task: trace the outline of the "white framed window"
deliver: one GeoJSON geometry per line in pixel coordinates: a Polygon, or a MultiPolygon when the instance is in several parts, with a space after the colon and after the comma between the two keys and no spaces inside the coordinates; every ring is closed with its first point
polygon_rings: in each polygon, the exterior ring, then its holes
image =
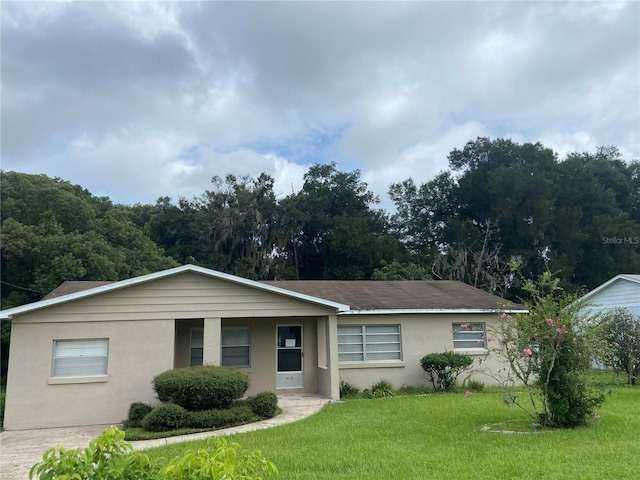
{"type": "Polygon", "coordinates": [[[364,362],[387,361],[398,361],[402,360],[402,353],[400,331],[400,325],[338,325],[338,354],[340,362],[364,362]]]}
{"type": "Polygon", "coordinates": [[[221,363],[223,366],[246,367],[250,367],[250,331],[249,327],[222,327],[221,363]]]}
{"type": "Polygon", "coordinates": [[[452,323],[453,339],[453,344],[454,350],[485,349],[487,345],[486,340],[486,331],[484,323],[452,323]]]}
{"type": "Polygon", "coordinates": [[[105,338],[100,339],[87,339],[53,340],[52,377],[73,377],[107,375],[109,339],[105,338]]]}
{"type": "Polygon", "coordinates": [[[199,366],[203,365],[203,327],[195,327],[191,328],[190,335],[190,366],[199,366]]]}

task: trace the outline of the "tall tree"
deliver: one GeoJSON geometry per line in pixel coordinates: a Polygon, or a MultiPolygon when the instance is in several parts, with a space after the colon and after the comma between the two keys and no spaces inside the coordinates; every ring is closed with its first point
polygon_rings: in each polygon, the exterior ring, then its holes
{"type": "Polygon", "coordinates": [[[388,232],[388,222],[385,213],[372,207],[379,201],[360,178],[360,171],[340,172],[334,162],[329,164],[312,166],[305,175],[302,190],[282,200],[281,204],[285,211],[296,216],[288,219],[289,230],[288,257],[297,263],[297,278],[308,279],[369,279],[382,260],[392,261],[398,250],[398,243],[388,232]]]}
{"type": "Polygon", "coordinates": [[[635,218],[639,205],[638,187],[633,177],[634,164],[628,164],[621,160],[617,148],[599,148],[595,153],[571,153],[558,166],[559,180],[554,219],[549,229],[549,267],[554,270],[561,270],[571,285],[593,288],[619,273],[640,271],[640,223],[635,218]]]}
{"type": "Polygon", "coordinates": [[[87,190],[59,179],[52,179],[43,175],[31,175],[13,172],[0,172],[2,212],[1,249],[2,309],[37,300],[65,280],[120,280],[174,266],[176,262],[166,256],[131,220],[129,207],[114,205],[106,198],[92,196],[87,190]]]}
{"type": "Polygon", "coordinates": [[[510,265],[518,264],[525,278],[534,279],[548,269],[561,270],[565,288],[572,291],[581,286],[592,288],[621,271],[640,271],[640,252],[638,242],[640,202],[639,162],[624,163],[615,147],[600,148],[596,153],[569,154],[564,161],[559,161],[553,151],[538,143],[519,144],[507,139],[479,138],[451,152],[448,158],[452,172],[444,172],[418,188],[410,180],[391,186],[390,193],[398,212],[394,217],[394,230],[413,255],[421,257],[431,255],[435,277],[455,278],[500,294],[513,285],[510,265]]]}

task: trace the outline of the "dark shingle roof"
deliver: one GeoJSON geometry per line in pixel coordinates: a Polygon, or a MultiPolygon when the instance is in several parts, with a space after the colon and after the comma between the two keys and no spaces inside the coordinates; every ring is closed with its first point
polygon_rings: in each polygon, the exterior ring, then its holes
{"type": "Polygon", "coordinates": [[[112,283],[111,281],[65,281],[46,295],[42,300],[46,300],[90,289],[112,283]]]}
{"type": "MultiPolygon", "coordinates": [[[[265,281],[261,283],[335,302],[349,305],[352,310],[386,310],[441,309],[445,310],[476,309],[491,310],[505,307],[506,300],[458,281],[339,281],[331,280],[297,281],[265,281]]],[[[66,281],[43,298],[43,300],[59,297],[112,283],[108,281],[66,281]]],[[[524,309],[521,305],[509,304],[507,308],[524,309]]]]}
{"type": "MultiPolygon", "coordinates": [[[[268,281],[263,283],[349,305],[352,310],[422,309],[492,309],[503,308],[507,302],[503,299],[481,290],[458,281],[341,281],[325,280],[323,281],[268,281]]],[[[509,308],[524,309],[521,305],[510,304],[509,308]]]]}

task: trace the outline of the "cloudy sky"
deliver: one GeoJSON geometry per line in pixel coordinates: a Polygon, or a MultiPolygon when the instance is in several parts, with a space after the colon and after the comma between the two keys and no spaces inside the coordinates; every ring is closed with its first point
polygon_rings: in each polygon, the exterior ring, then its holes
{"type": "Polygon", "coordinates": [[[309,165],[336,161],[342,171],[361,170],[363,178],[388,208],[387,185],[411,177],[420,184],[447,167],[447,152],[479,136],[508,137],[520,142],[540,142],[560,153],[594,150],[599,145],[617,145],[626,159],[640,159],[640,2],[312,2],[125,2],[69,1],[41,2],[1,1],[2,169],[60,177],[120,203],[154,203],[159,196],[192,197],[211,188],[211,176],[271,174],[276,180],[276,193],[283,196],[299,189],[309,165]]]}

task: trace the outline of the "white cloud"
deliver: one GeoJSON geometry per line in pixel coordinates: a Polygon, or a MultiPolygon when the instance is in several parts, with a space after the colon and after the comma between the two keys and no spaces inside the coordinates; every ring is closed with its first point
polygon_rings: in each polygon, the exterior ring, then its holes
{"type": "Polygon", "coordinates": [[[386,195],[389,184],[411,177],[420,184],[447,167],[447,153],[482,135],[542,143],[562,154],[615,143],[626,158],[640,158],[640,31],[640,13],[635,2],[382,2],[378,3],[340,2],[2,2],[2,168],[61,177],[120,202],[153,202],[158,196],[192,197],[211,187],[211,176],[271,174],[279,196],[302,187],[302,177],[312,163],[336,161],[341,168],[357,168],[388,209],[391,205],[386,195]]]}

